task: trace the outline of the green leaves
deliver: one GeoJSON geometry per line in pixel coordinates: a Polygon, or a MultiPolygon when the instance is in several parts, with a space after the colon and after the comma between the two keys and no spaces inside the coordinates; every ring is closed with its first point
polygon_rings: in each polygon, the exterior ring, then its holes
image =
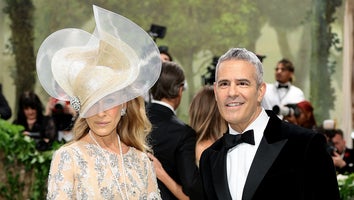
{"type": "Polygon", "coordinates": [[[343,175],[339,174],[337,177],[339,187],[341,198],[343,200],[349,200],[354,199],[354,173],[347,175],[343,175]]]}
{"type": "Polygon", "coordinates": [[[0,119],[0,171],[4,172],[4,175],[0,177],[0,199],[45,199],[46,193],[47,177],[49,172],[50,164],[53,152],[61,146],[61,144],[57,143],[53,146],[53,150],[49,151],[39,152],[36,148],[34,140],[29,137],[22,134],[24,127],[18,125],[14,125],[4,120],[0,119]]]}

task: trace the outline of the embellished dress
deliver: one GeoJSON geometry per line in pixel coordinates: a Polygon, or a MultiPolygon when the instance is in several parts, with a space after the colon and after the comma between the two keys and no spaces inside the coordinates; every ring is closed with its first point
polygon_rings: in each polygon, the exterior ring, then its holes
{"type": "Polygon", "coordinates": [[[78,141],[62,147],[55,152],[52,160],[48,180],[48,188],[47,199],[66,199],[89,200],[124,200],[128,199],[135,200],[146,199],[150,200],[161,199],[158,188],[156,176],[151,162],[146,154],[132,147],[123,155],[124,159],[124,167],[121,166],[122,164],[121,156],[110,151],[102,149],[96,145],[88,143],[84,141],[78,141]]]}

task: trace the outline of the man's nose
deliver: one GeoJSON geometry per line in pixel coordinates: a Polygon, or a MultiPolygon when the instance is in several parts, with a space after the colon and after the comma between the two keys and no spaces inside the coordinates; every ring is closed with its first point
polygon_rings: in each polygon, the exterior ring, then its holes
{"type": "Polygon", "coordinates": [[[229,86],[229,91],[228,92],[229,96],[237,96],[239,92],[237,85],[235,83],[231,83],[230,88],[229,86]]]}

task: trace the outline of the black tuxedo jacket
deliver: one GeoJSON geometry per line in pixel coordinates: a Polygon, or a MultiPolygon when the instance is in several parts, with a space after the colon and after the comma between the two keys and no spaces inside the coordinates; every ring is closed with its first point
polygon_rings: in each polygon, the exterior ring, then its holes
{"type": "Polygon", "coordinates": [[[337,172],[340,174],[346,174],[353,173],[354,171],[354,150],[349,148],[346,148],[344,154],[343,160],[346,162],[346,166],[342,168],[336,168],[337,172]]]}
{"type": "MultiPolygon", "coordinates": [[[[271,111],[266,111],[270,118],[267,125],[262,139],[250,168],[243,191],[243,200],[257,199],[288,200],[300,200],[304,199],[323,200],[334,200],[339,199],[339,193],[335,170],[331,157],[326,150],[326,141],[324,136],[307,129],[282,121],[271,111]]],[[[205,198],[214,200],[218,199],[223,200],[227,200],[231,199],[229,188],[227,181],[226,162],[226,157],[227,151],[224,147],[224,136],[203,152],[200,162],[200,170],[205,198]]]]}
{"type": "MultiPolygon", "coordinates": [[[[198,169],[195,163],[195,154],[196,134],[194,130],[177,118],[173,111],[163,105],[152,103],[147,106],[147,113],[153,127],[152,131],[149,135],[149,141],[152,146],[155,156],[161,163],[165,170],[177,183],[181,185],[185,194],[188,195],[193,199],[201,199],[198,197],[202,192],[198,169]],[[198,187],[200,191],[198,195],[198,187]]],[[[176,199],[163,183],[158,180],[158,184],[162,198],[163,200],[176,199]]]]}

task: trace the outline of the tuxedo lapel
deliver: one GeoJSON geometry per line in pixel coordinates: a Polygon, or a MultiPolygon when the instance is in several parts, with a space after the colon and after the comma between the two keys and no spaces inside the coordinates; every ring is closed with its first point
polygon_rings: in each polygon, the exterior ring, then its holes
{"type": "Polygon", "coordinates": [[[281,120],[274,114],[268,113],[270,119],[268,124],[264,132],[264,135],[258,148],[250,168],[246,181],[243,192],[243,199],[246,200],[252,199],[253,196],[259,185],[277,157],[287,141],[287,139],[283,139],[282,133],[280,127],[281,120]]]}
{"type": "MultiPolygon", "coordinates": [[[[227,178],[226,163],[226,155],[228,150],[224,147],[226,145],[223,145],[219,151],[213,151],[209,159],[213,161],[211,168],[213,184],[215,189],[216,194],[218,198],[219,199],[228,200],[232,200],[229,190],[227,178]]],[[[222,140],[224,144],[225,143],[224,138],[223,136],[222,140]]]]}
{"type": "Polygon", "coordinates": [[[281,150],[286,143],[288,139],[282,140],[281,140],[272,144],[269,144],[264,137],[262,139],[259,147],[253,161],[249,172],[246,181],[243,193],[243,199],[245,200],[252,199],[252,197],[258,187],[260,183],[278,155],[281,150]]]}

